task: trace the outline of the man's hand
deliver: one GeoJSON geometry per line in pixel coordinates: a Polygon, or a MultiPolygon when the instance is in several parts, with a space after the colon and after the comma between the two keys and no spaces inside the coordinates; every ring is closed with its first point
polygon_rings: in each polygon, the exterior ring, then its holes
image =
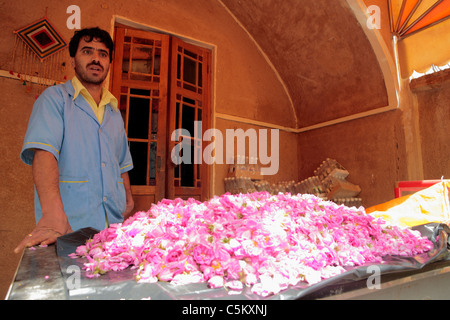
{"type": "Polygon", "coordinates": [[[64,233],[55,230],[47,224],[43,217],[39,222],[35,229],[22,240],[19,244],[14,250],[15,254],[21,252],[24,248],[33,246],[38,245],[48,245],[56,242],[56,239],[60,236],[72,232],[71,226],[67,223],[66,230],[64,233]]]}

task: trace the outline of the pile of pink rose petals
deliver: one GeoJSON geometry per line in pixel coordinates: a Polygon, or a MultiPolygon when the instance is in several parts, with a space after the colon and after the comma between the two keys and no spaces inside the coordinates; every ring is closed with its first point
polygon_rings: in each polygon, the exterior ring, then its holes
{"type": "Polygon", "coordinates": [[[175,285],[191,283],[206,282],[213,288],[224,287],[230,290],[241,290],[245,286],[250,286],[252,292],[261,296],[276,294],[302,281],[312,284],[346,271],[343,266],[356,266],[380,262],[385,255],[413,256],[430,250],[434,245],[417,231],[389,225],[382,219],[376,219],[365,213],[364,208],[347,207],[307,194],[292,195],[288,193],[275,195],[263,191],[246,194],[216,196],[207,202],[200,202],[193,199],[185,200],[164,200],[152,206],[148,212],[139,212],[121,224],[116,224],[98,233],[77,249],[71,258],[85,257],[84,268],[88,277],[96,277],[109,271],[119,271],[130,267],[136,269],[136,280],[142,282],[167,281],[175,285]]]}

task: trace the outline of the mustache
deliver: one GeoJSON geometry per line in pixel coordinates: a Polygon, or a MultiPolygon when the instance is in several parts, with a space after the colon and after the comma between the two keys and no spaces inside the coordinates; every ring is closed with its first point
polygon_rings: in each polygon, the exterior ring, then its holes
{"type": "Polygon", "coordinates": [[[101,66],[100,62],[94,61],[92,62],[85,67],[96,66],[98,66],[102,68],[103,69],[104,69],[102,65],[101,66]]]}

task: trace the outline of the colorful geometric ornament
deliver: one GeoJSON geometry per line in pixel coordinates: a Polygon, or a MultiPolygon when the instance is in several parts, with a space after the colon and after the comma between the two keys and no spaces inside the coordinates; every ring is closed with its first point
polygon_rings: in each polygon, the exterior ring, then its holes
{"type": "Polygon", "coordinates": [[[52,25],[45,17],[25,27],[14,32],[26,43],[39,58],[41,61],[46,58],[68,46],[64,40],[52,25]]]}

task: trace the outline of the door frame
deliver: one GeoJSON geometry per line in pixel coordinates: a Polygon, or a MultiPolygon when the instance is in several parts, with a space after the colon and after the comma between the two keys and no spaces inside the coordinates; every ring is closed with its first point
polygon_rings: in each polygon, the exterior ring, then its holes
{"type": "MultiPolygon", "coordinates": [[[[211,76],[212,52],[210,49],[187,42],[180,38],[175,36],[171,38],[171,54],[170,61],[171,65],[169,73],[169,91],[168,134],[168,143],[167,166],[166,164],[167,172],[166,195],[170,198],[184,198],[195,197],[201,200],[205,200],[209,198],[211,185],[210,180],[210,169],[208,164],[203,161],[203,152],[205,147],[200,140],[202,148],[200,154],[201,166],[200,178],[201,186],[199,190],[196,186],[192,187],[174,186],[173,183],[175,179],[174,174],[175,165],[171,159],[171,153],[175,146],[176,142],[171,140],[170,134],[177,128],[175,122],[176,112],[177,94],[181,94],[182,96],[193,100],[198,99],[202,99],[202,128],[201,137],[203,137],[205,131],[211,127],[211,115],[212,111],[211,94],[212,87],[211,76]],[[202,82],[208,85],[203,85],[201,94],[191,92],[178,87],[176,82],[181,80],[177,78],[177,63],[178,46],[182,46],[190,51],[202,56],[207,68],[202,68],[202,82]]],[[[191,131],[191,135],[195,134],[191,131]]]]}
{"type": "MultiPolygon", "coordinates": [[[[166,128],[166,133],[163,142],[166,147],[163,153],[158,155],[157,163],[160,163],[160,182],[155,186],[151,186],[131,185],[132,194],[136,196],[145,196],[152,192],[155,194],[155,203],[165,198],[172,198],[176,196],[181,196],[185,197],[189,196],[189,192],[185,193],[179,192],[173,192],[169,190],[170,172],[173,172],[170,155],[171,150],[170,145],[170,136],[171,132],[169,127],[170,103],[169,99],[170,97],[169,81],[165,84],[167,94],[162,96],[161,105],[164,103],[167,109],[165,116],[158,119],[158,128],[166,128]]],[[[208,111],[203,113],[202,124],[202,131],[212,127],[213,111],[213,97],[212,99],[213,85],[212,79],[213,59],[216,46],[174,34],[169,33],[146,26],[141,25],[116,17],[115,21],[114,30],[117,33],[119,29],[132,30],[137,34],[141,32],[143,36],[148,32],[158,34],[165,37],[169,37],[169,43],[171,38],[176,38],[183,41],[189,45],[193,45],[209,51],[207,79],[209,84],[205,88],[207,92],[206,100],[208,105],[208,111]]],[[[213,185],[210,180],[214,165],[208,165],[202,160],[202,185],[201,200],[209,199],[213,185]]],[[[113,63],[121,63],[117,67],[111,68],[110,79],[110,89],[114,95],[114,90],[118,83],[117,78],[121,76],[121,72],[113,73],[114,69],[121,70],[122,66],[122,61],[116,60],[117,46],[121,45],[123,48],[123,43],[115,41],[114,46],[115,46],[113,63]]],[[[171,54],[167,58],[167,66],[170,64],[171,54]]],[[[202,144],[202,151],[206,147],[202,144]]],[[[171,52],[170,43],[168,49],[171,52]]],[[[117,38],[115,33],[113,38],[117,38]]]]}

